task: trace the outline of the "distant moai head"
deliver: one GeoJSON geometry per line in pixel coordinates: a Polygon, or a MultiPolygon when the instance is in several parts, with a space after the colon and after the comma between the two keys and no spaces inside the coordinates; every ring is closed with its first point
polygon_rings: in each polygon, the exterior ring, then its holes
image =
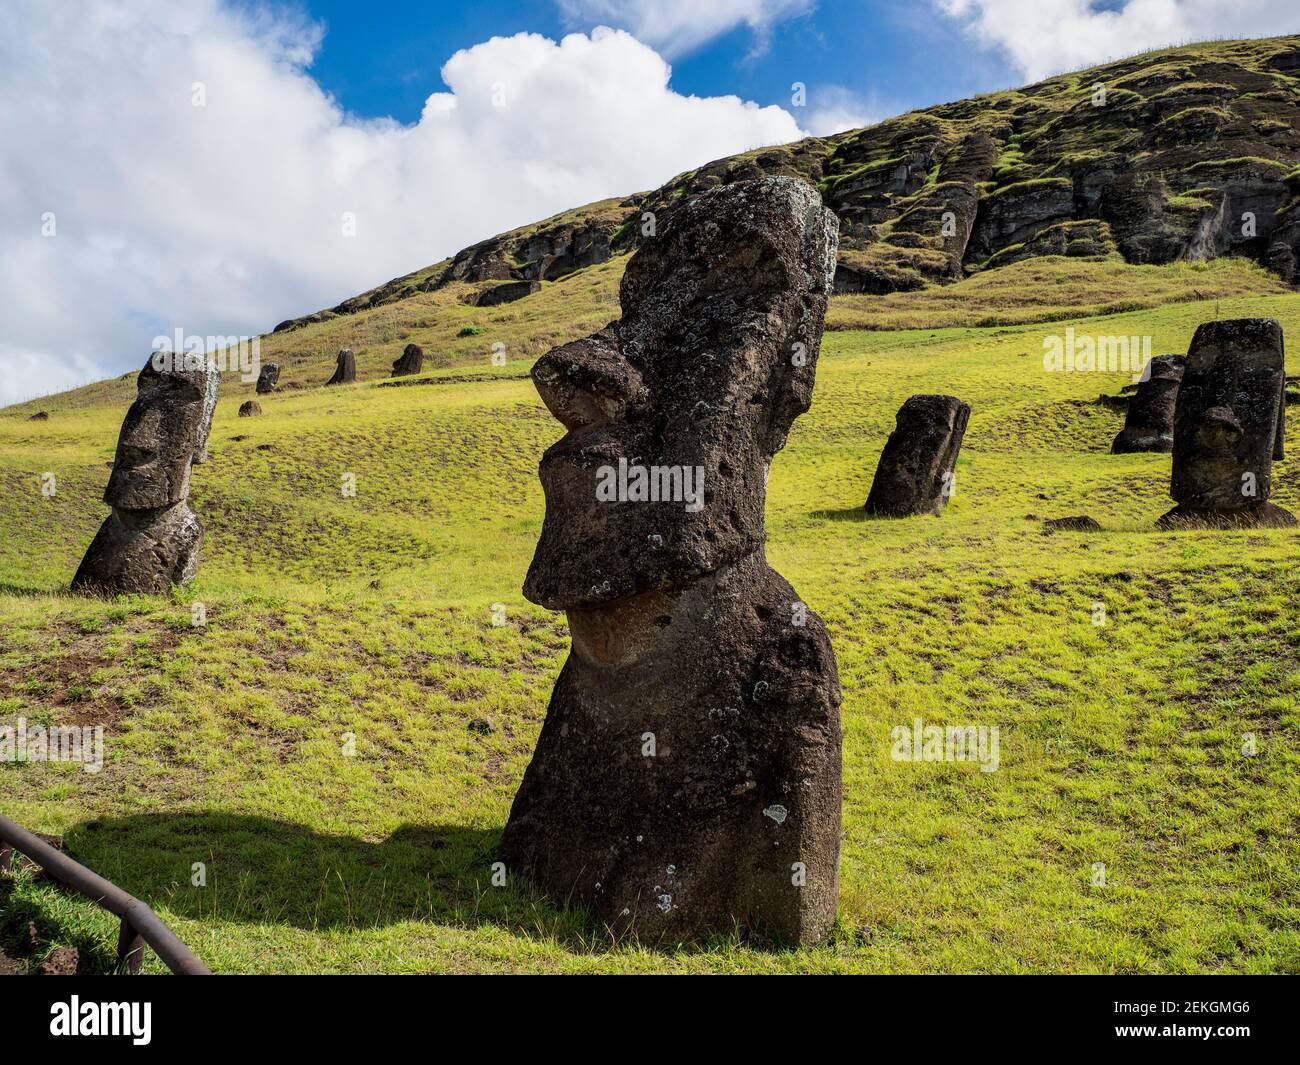
{"type": "Polygon", "coordinates": [[[868,513],[890,517],[902,517],[923,514],[940,514],[954,490],[955,467],[971,412],[970,406],[955,397],[935,394],[912,395],[897,412],[895,428],[883,449],[865,508],[868,513]]]}
{"type": "Polygon", "coordinates": [[[1284,353],[1282,328],[1275,319],[1256,318],[1212,322],[1200,325],[1192,342],[1176,404],[1171,495],[1180,505],[1211,510],[1231,510],[1267,502],[1270,494],[1272,462],[1280,440],[1279,420],[1283,417],[1284,353]]]}
{"type": "Polygon", "coordinates": [[[554,349],[536,362],[531,377],[548,408],[570,432],[541,459],[540,474],[547,501],[545,524],[523,591],[530,600],[552,609],[592,606],[685,583],[763,548],[766,471],[793,421],[810,406],[819,343],[836,262],[838,223],[810,185],[785,177],[754,180],[709,191],[683,206],[631,259],[621,285],[622,318],[591,337],[554,349]]]}
{"type": "Polygon", "coordinates": [[[137,378],[137,396],[125,418],[120,433],[113,469],[103,498],[105,502],[119,510],[142,511],[166,507],[184,500],[189,492],[191,463],[206,461],[207,443],[216,400],[219,371],[208,364],[204,356],[162,353],[152,356],[137,378]]]}
{"type": "Polygon", "coordinates": [[[1139,384],[1129,403],[1124,427],[1113,441],[1112,452],[1117,454],[1141,452],[1168,452],[1172,450],[1174,424],[1177,396],[1186,367],[1186,356],[1175,354],[1156,356],[1148,361],[1139,384]]]}

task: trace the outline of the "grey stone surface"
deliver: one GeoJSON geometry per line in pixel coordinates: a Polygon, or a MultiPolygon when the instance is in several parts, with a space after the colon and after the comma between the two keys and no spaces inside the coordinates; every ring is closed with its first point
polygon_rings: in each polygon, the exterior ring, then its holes
{"type": "Polygon", "coordinates": [[[602,924],[653,943],[734,934],[793,943],[817,943],[831,930],[837,897],[840,812],[840,691],[833,652],[824,625],[764,559],[766,470],[796,417],[808,409],[835,258],[837,222],[808,185],[785,177],[720,187],[688,202],[630,261],[621,289],[622,318],[590,338],[552,350],[533,367],[534,384],[568,432],[541,460],[547,517],[524,590],[529,600],[567,613],[573,643],[502,839],[501,854],[509,869],[533,880],[559,902],[585,905],[602,924]],[[703,476],[698,508],[671,490],[641,501],[632,487],[636,470],[690,470],[703,476]],[[625,470],[628,491],[601,497],[614,470],[625,470]]]}
{"type": "Polygon", "coordinates": [[[1272,485],[1272,463],[1281,450],[1281,420],[1284,416],[1284,356],[1282,327],[1275,319],[1256,318],[1208,322],[1199,327],[1192,342],[1176,405],[1171,493],[1178,506],[1160,519],[1161,526],[1200,525],[1215,527],[1285,526],[1295,524],[1295,516],[1269,502],[1272,485]]]}
{"type": "Polygon", "coordinates": [[[144,593],[159,594],[192,578],[197,571],[203,526],[187,505],[192,465],[204,460],[220,375],[217,369],[178,360],[171,364],[152,357],[138,377],[137,397],[124,420],[104,501],[114,509],[95,536],[72,582],[73,589],[108,594],[144,593]]]}
{"type": "Polygon", "coordinates": [[[868,514],[884,517],[904,517],[925,514],[939,515],[955,488],[955,467],[970,415],[970,407],[955,397],[943,395],[914,395],[907,400],[897,414],[896,426],[883,449],[865,507],[868,514]]]}

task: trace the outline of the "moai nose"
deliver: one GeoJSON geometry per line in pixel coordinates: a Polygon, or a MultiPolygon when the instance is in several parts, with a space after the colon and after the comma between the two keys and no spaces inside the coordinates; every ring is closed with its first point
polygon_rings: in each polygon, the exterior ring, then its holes
{"type": "Polygon", "coordinates": [[[1242,437],[1242,428],[1232,409],[1224,406],[1215,406],[1206,411],[1203,417],[1203,421],[1198,433],[1198,438],[1203,445],[1213,448],[1222,448],[1234,446],[1242,437]]]}
{"type": "Polygon", "coordinates": [[[618,352],[616,339],[609,330],[550,351],[536,362],[531,374],[534,384],[550,412],[569,430],[621,420],[626,415],[628,407],[645,396],[646,390],[640,374],[618,352]]]}

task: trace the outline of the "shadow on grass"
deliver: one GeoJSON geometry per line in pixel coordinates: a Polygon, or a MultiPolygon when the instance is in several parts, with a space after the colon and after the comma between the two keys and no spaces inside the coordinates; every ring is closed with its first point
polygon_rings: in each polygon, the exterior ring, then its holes
{"type": "Polygon", "coordinates": [[[824,509],[812,511],[809,516],[816,519],[835,521],[852,521],[865,522],[883,520],[876,516],[868,514],[862,505],[841,509],[824,509]]]}
{"type": "Polygon", "coordinates": [[[578,908],[559,908],[510,874],[504,887],[494,887],[492,865],[501,831],[451,825],[403,826],[381,842],[321,833],[302,825],[255,816],[202,812],[153,814],[86,821],[63,836],[66,852],[144,902],[190,919],[282,924],[308,930],[373,928],[410,920],[425,920],[462,927],[493,926],[535,938],[551,938],[576,951],[599,951],[616,946],[616,941],[578,908]],[[197,863],[202,863],[207,886],[193,886],[197,863]]]}

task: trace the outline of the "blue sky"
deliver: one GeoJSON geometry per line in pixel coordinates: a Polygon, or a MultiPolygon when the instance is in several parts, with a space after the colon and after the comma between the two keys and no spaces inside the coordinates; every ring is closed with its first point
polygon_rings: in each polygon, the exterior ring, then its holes
{"type": "MultiPolygon", "coordinates": [[[[771,27],[766,42],[743,24],[678,56],[663,48],[673,67],[673,86],[679,93],[703,96],[734,94],[759,103],[789,107],[793,82],[807,84],[814,106],[818,94],[836,90],[836,98],[854,101],[865,115],[877,117],[1006,87],[1023,80],[1004,55],[974,46],[960,21],[939,16],[924,0],[819,0],[807,14],[794,14],[771,27]]],[[[437,70],[456,51],[499,36],[531,31],[555,38],[572,31],[588,31],[607,18],[566,18],[560,4],[548,2],[512,3],[499,0],[421,5],[375,5],[346,0],[308,0],[296,5],[325,27],[325,35],[310,73],[348,111],[360,117],[391,117],[408,124],[417,121],[428,93],[442,87],[437,70]]]]}

